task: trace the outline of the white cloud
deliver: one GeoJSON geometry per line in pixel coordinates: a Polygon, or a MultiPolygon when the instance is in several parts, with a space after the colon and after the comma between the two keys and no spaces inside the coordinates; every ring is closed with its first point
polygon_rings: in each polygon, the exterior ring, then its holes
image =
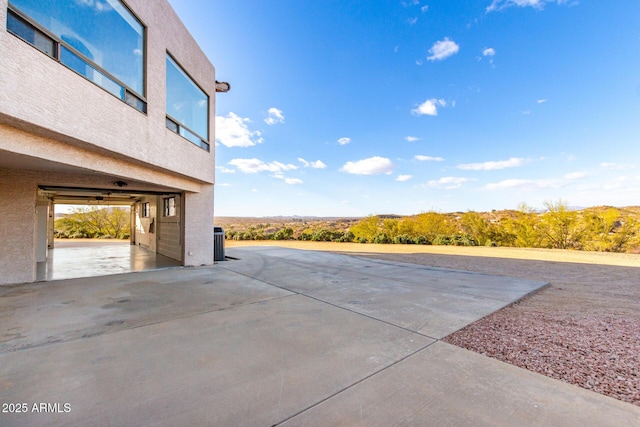
{"type": "Polygon", "coordinates": [[[109,5],[107,1],[93,0],[76,0],[76,3],[81,6],[86,6],[92,8],[96,11],[99,12],[103,12],[112,10],[112,8],[110,4],[109,5]]]}
{"type": "Polygon", "coordinates": [[[491,48],[487,48],[482,51],[483,56],[494,56],[496,53],[495,49],[491,48]]]}
{"type": "Polygon", "coordinates": [[[411,175],[398,175],[398,178],[397,176],[396,181],[401,182],[405,182],[413,178],[413,176],[411,175]]]}
{"type": "Polygon", "coordinates": [[[484,188],[488,190],[516,189],[522,191],[533,191],[552,188],[558,188],[563,185],[563,181],[556,179],[541,179],[537,180],[519,179],[507,179],[499,182],[487,184],[484,188]]]}
{"type": "Polygon", "coordinates": [[[486,12],[499,11],[507,8],[516,6],[519,7],[529,7],[533,8],[537,10],[542,10],[546,3],[557,3],[558,5],[567,4],[571,6],[577,4],[577,0],[576,1],[572,0],[493,0],[492,4],[486,8],[486,12]]]}
{"type": "Polygon", "coordinates": [[[282,110],[278,110],[280,109],[273,107],[268,109],[268,117],[264,120],[269,126],[279,123],[284,123],[285,118],[284,117],[282,110]]]}
{"type": "Polygon", "coordinates": [[[421,11],[422,13],[426,13],[427,12],[429,7],[428,5],[425,5],[421,7],[421,11]]]}
{"type": "Polygon", "coordinates": [[[522,158],[515,158],[513,157],[507,160],[497,161],[491,161],[479,163],[460,164],[456,168],[463,170],[488,171],[491,170],[497,170],[509,168],[522,166],[528,162],[522,158]]]}
{"type": "Polygon", "coordinates": [[[226,117],[216,116],[215,121],[216,141],[225,146],[230,147],[250,147],[263,142],[260,131],[251,131],[246,124],[252,121],[247,118],[242,118],[231,111],[226,117]]]}
{"type": "Polygon", "coordinates": [[[298,158],[297,160],[302,163],[305,167],[310,167],[316,169],[323,169],[327,167],[321,160],[318,160],[314,162],[309,162],[302,158],[298,158]]]}
{"type": "Polygon", "coordinates": [[[540,104],[544,103],[548,101],[548,99],[539,99],[536,101],[539,105],[540,104]]]}
{"type": "Polygon", "coordinates": [[[443,99],[437,99],[433,98],[427,100],[419,105],[415,109],[411,110],[411,113],[417,116],[426,115],[437,116],[437,107],[440,106],[444,107],[448,103],[443,99]]]}
{"type": "Polygon", "coordinates": [[[296,178],[284,178],[285,183],[292,185],[301,184],[304,182],[300,179],[296,178]]]}
{"type": "Polygon", "coordinates": [[[600,167],[604,170],[625,170],[634,169],[636,165],[630,164],[623,164],[611,162],[602,162],[601,164],[600,162],[600,167]]]}
{"type": "Polygon", "coordinates": [[[420,139],[420,138],[413,136],[409,136],[405,137],[405,139],[407,142],[412,142],[419,141],[420,139]]]}
{"type": "Polygon", "coordinates": [[[455,189],[459,188],[466,182],[470,181],[470,179],[462,177],[443,177],[437,180],[430,180],[425,186],[432,188],[455,189]]]}
{"type": "Polygon", "coordinates": [[[254,158],[248,159],[238,158],[230,161],[229,164],[237,167],[242,172],[252,174],[268,171],[274,173],[276,177],[281,177],[281,174],[285,171],[298,169],[298,167],[292,164],[285,164],[276,161],[269,163],[265,163],[264,161],[254,158]]]}
{"type": "Polygon", "coordinates": [[[350,143],[351,141],[351,139],[347,137],[343,137],[338,139],[338,144],[341,145],[346,145],[350,143]]]}
{"type": "Polygon", "coordinates": [[[572,172],[574,173],[569,173],[564,175],[564,178],[567,180],[575,180],[584,178],[588,176],[589,175],[585,172],[572,172]]]}
{"type": "Polygon", "coordinates": [[[431,49],[429,49],[430,56],[426,58],[431,61],[443,60],[459,52],[459,45],[453,41],[446,37],[445,39],[440,41],[435,42],[431,49]]]}
{"type": "Polygon", "coordinates": [[[235,170],[233,169],[227,168],[223,166],[216,166],[215,169],[219,171],[221,173],[235,173],[235,170]]]}
{"type": "Polygon", "coordinates": [[[613,190],[620,190],[626,192],[637,192],[639,187],[640,176],[620,176],[607,183],[603,184],[602,189],[606,191],[613,190]]]}
{"type": "Polygon", "coordinates": [[[435,157],[423,155],[416,155],[413,157],[417,160],[422,161],[434,161],[439,162],[444,161],[444,158],[440,157],[435,157]]]}
{"type": "Polygon", "coordinates": [[[390,159],[377,156],[353,162],[348,162],[339,170],[350,174],[364,175],[391,174],[394,166],[390,159]]]}
{"type": "Polygon", "coordinates": [[[418,19],[417,17],[415,17],[407,19],[407,23],[410,25],[415,25],[417,23],[418,19]]]}

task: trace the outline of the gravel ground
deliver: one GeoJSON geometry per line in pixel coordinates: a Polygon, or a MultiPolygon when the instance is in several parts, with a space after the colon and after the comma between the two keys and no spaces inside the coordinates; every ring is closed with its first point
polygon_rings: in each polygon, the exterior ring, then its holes
{"type": "Polygon", "coordinates": [[[492,314],[445,338],[444,341],[608,396],[640,406],[640,268],[542,261],[427,254],[360,254],[363,256],[442,267],[548,281],[552,285],[537,293],[492,314]]]}
{"type": "Polygon", "coordinates": [[[341,243],[309,242],[228,242],[230,246],[276,245],[308,250],[322,250],[380,259],[498,275],[525,278],[549,282],[550,286],[512,305],[490,315],[445,338],[448,342],[535,372],[640,406],[640,255],[535,249],[404,245],[368,245],[341,243]]]}

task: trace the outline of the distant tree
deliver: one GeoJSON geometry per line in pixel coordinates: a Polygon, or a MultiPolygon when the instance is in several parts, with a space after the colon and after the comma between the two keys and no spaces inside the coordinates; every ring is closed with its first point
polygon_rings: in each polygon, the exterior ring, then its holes
{"type": "Polygon", "coordinates": [[[130,213],[128,209],[122,208],[113,208],[81,207],[74,210],[62,218],[56,220],[55,226],[60,236],[64,231],[69,238],[104,238],[127,239],[130,235],[130,213]]]}
{"type": "Polygon", "coordinates": [[[520,203],[514,218],[506,219],[505,222],[506,233],[505,237],[513,246],[520,247],[529,247],[534,248],[543,246],[543,241],[544,237],[542,229],[540,227],[540,222],[538,214],[530,207],[525,203],[520,203]]]}
{"type": "Polygon", "coordinates": [[[453,236],[456,232],[456,225],[443,214],[431,211],[432,212],[421,213],[415,217],[414,233],[415,233],[414,237],[424,236],[429,242],[434,242],[437,237],[448,236],[453,236]]]}
{"type": "Polygon", "coordinates": [[[591,210],[583,212],[583,220],[585,232],[583,239],[583,245],[585,250],[603,251],[610,252],[622,252],[628,243],[633,239],[637,232],[637,223],[631,218],[624,219],[618,209],[610,208],[603,212],[598,212],[591,210]]]}
{"type": "Polygon", "coordinates": [[[547,210],[542,216],[540,225],[546,242],[548,247],[560,249],[579,248],[580,242],[584,232],[579,228],[577,212],[568,209],[566,202],[560,200],[555,203],[548,201],[544,203],[547,210]]]}
{"type": "Polygon", "coordinates": [[[467,241],[475,241],[477,246],[478,245],[484,246],[493,243],[496,232],[495,228],[487,219],[476,212],[470,211],[462,215],[460,220],[463,233],[467,236],[467,241]]]}
{"type": "MultiPolygon", "coordinates": [[[[382,223],[382,233],[386,235],[389,240],[393,240],[399,233],[399,220],[395,218],[391,219],[384,219],[382,223]]],[[[384,243],[389,243],[388,241],[384,243]]]]}
{"type": "Polygon", "coordinates": [[[279,230],[271,236],[275,240],[289,240],[293,239],[293,235],[294,233],[292,228],[290,227],[286,227],[279,230]]]}
{"type": "Polygon", "coordinates": [[[380,231],[380,220],[379,216],[369,216],[364,218],[354,225],[350,227],[349,231],[351,231],[357,241],[362,242],[373,242],[374,238],[380,231]]]}

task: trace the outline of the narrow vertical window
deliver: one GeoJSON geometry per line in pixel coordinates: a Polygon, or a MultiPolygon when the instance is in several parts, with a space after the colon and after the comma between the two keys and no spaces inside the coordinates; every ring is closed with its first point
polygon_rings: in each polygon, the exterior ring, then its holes
{"type": "Polygon", "coordinates": [[[175,216],[176,214],[176,203],[175,197],[170,197],[168,198],[164,198],[163,201],[163,216],[168,217],[175,216]]]}

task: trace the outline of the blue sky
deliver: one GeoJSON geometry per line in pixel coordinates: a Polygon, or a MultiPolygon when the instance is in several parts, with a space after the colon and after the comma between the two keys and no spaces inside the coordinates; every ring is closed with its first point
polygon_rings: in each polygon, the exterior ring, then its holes
{"type": "Polygon", "coordinates": [[[216,68],[217,80],[229,81],[232,91],[216,96],[216,216],[312,215],[317,216],[359,216],[388,213],[413,214],[432,210],[443,212],[516,208],[521,201],[540,209],[546,201],[563,200],[573,206],[640,205],[640,1],[553,0],[325,1],[288,0],[252,1],[170,0],[173,7],[216,68]]]}

